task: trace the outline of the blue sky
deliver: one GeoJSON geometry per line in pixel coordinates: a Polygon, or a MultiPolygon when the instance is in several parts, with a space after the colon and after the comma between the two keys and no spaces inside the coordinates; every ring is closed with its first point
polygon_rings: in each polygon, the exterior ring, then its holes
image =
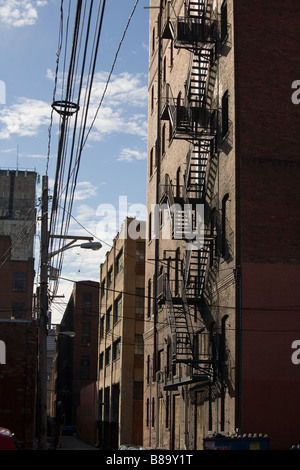
{"type": "MultiPolygon", "coordinates": [[[[123,34],[137,0],[107,0],[105,8],[90,105],[89,125],[96,116],[83,150],[76,187],[69,235],[94,235],[103,242],[103,249],[93,253],[75,248],[65,252],[62,277],[75,280],[90,279],[98,280],[100,263],[120,227],[120,223],[126,215],[136,215],[130,211],[134,204],[146,205],[147,112],[148,62],[148,10],[144,8],[149,5],[149,0],[139,0],[122,43],[101,107],[97,110],[123,34]],[[102,219],[104,204],[114,209],[118,218],[107,226],[102,219]],[[119,216],[120,198],[128,204],[119,216]]],[[[31,1],[27,0],[0,0],[0,54],[1,58],[0,79],[5,85],[5,99],[0,102],[0,168],[35,170],[42,177],[47,169],[51,190],[55,175],[59,128],[58,116],[54,115],[51,133],[49,160],[47,164],[49,129],[60,28],[60,0],[31,1]]],[[[61,280],[59,294],[64,296],[53,310],[53,322],[59,322],[72,287],[71,282],[61,280]]],[[[66,25],[69,0],[63,2],[64,37],[68,36],[68,45],[72,42],[74,12],[77,1],[71,0],[70,25],[68,35],[66,25]]],[[[63,88],[63,65],[61,52],[57,80],[57,99],[62,98],[59,93],[63,88]]],[[[37,258],[39,247],[38,230],[36,240],[37,258]]],[[[38,196],[41,189],[41,184],[37,186],[38,196]]]]}

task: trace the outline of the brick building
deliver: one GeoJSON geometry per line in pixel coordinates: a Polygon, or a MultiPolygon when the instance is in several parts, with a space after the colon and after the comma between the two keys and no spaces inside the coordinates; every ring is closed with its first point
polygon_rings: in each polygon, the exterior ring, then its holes
{"type": "Polygon", "coordinates": [[[144,352],[143,343],[145,259],[145,223],[128,217],[123,224],[121,231],[114,240],[112,249],[107,253],[105,262],[101,265],[100,280],[100,322],[98,386],[99,398],[99,444],[105,449],[111,448],[116,449],[122,444],[142,444],[143,424],[143,386],[144,352]]]}
{"type": "Polygon", "coordinates": [[[144,444],[172,449],[203,449],[203,439],[213,434],[256,433],[269,434],[272,449],[285,449],[300,439],[295,419],[300,384],[299,371],[291,359],[293,341],[297,340],[299,297],[296,284],[299,277],[299,150],[297,142],[299,110],[291,100],[291,87],[299,70],[297,30],[300,16],[300,7],[291,1],[253,2],[194,0],[152,0],[150,9],[147,207],[149,215],[145,281],[147,298],[145,328],[144,444]]]}
{"type": "MultiPolygon", "coordinates": [[[[78,422],[78,414],[80,417],[80,396],[81,390],[97,380],[98,350],[99,306],[99,283],[94,281],[86,281],[80,281],[75,283],[68,304],[61,322],[58,328],[58,332],[75,332],[75,337],[59,335],[57,336],[58,351],[56,360],[57,368],[56,406],[57,416],[61,425],[81,426],[78,422]]],[[[84,440],[85,436],[78,436],[84,440]]]]}
{"type": "Polygon", "coordinates": [[[36,222],[36,206],[35,193],[37,176],[35,172],[22,171],[0,170],[0,320],[0,339],[2,356],[0,362],[0,420],[1,426],[8,427],[15,434],[21,449],[34,449],[35,432],[37,359],[37,326],[34,318],[33,299],[34,265],[33,251],[36,222]]]}

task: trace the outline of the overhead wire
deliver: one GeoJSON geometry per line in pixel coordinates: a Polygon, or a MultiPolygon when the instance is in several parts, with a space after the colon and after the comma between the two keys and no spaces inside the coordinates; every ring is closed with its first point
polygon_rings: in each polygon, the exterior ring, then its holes
{"type": "MultiPolygon", "coordinates": [[[[61,239],[57,240],[51,240],[51,246],[58,245],[57,249],[60,250],[63,240],[63,236],[67,236],[70,220],[69,214],[71,214],[81,157],[81,143],[84,134],[87,118],[91,95],[102,26],[105,4],[105,0],[99,3],[94,36],[94,42],[92,48],[85,96],[83,104],[81,107],[81,120],[79,128],[78,137],[76,136],[77,126],[79,119],[76,114],[73,132],[70,158],[68,164],[67,185],[63,188],[65,180],[65,173],[67,162],[66,158],[69,132],[70,132],[68,120],[63,117],[61,119],[61,131],[59,148],[56,171],[50,226],[50,234],[57,234],[57,228],[59,228],[61,239]],[[67,212],[58,213],[58,201],[63,199],[64,208],[69,207],[67,212]],[[77,137],[77,154],[74,159],[74,151],[76,144],[77,137]]],[[[90,7],[87,24],[85,22],[86,1],[84,8],[82,1],[78,0],[76,10],[71,55],[65,95],[65,101],[69,101],[74,100],[80,51],[80,44],[84,32],[86,36],[81,72],[79,79],[78,95],[76,99],[79,108],[85,73],[85,67],[87,60],[87,53],[90,37],[90,33],[93,8],[93,2],[90,2],[90,7]]],[[[56,264],[56,269],[60,272],[62,268],[63,256],[63,252],[57,257],[56,264]]]]}
{"type": "MultiPolygon", "coordinates": [[[[65,127],[61,136],[61,152],[58,156],[57,169],[54,186],[54,191],[50,227],[50,233],[55,234],[59,225],[60,234],[66,236],[68,232],[77,182],[80,164],[82,155],[82,151],[96,119],[105,95],[116,63],[119,52],[139,0],[136,1],[128,20],[117,49],[104,91],[91,125],[86,133],[87,122],[97,58],[104,15],[105,4],[105,0],[99,3],[89,71],[87,77],[86,90],[84,102],[81,112],[81,120],[77,142],[77,150],[76,157],[73,161],[73,153],[75,145],[75,132],[77,124],[77,113],[75,119],[75,123],[73,130],[71,157],[69,162],[67,182],[63,188],[64,180],[64,176],[67,163],[66,157],[68,138],[70,130],[67,122],[63,123],[65,127]],[[64,209],[68,208],[67,213],[59,214],[57,204],[60,199],[64,199],[64,209]]],[[[75,58],[77,53],[77,64],[78,66],[79,50],[78,46],[80,21],[83,9],[82,0],[78,0],[77,3],[71,55],[65,93],[66,98],[74,99],[75,84],[76,80],[75,58]]],[[[84,61],[81,72],[79,91],[83,88],[84,69],[87,53],[87,42],[89,38],[91,13],[93,6],[93,1],[90,1],[90,7],[89,18],[87,27],[85,49],[83,55],[84,61]]],[[[61,273],[63,261],[63,252],[57,257],[56,264],[56,270],[61,273]]],[[[51,240],[52,248],[56,242],[58,251],[61,247],[63,237],[57,242],[51,240]]],[[[84,21],[81,22],[81,38],[84,26],[84,21]]],[[[68,21],[70,16],[70,2],[69,8],[68,21]]],[[[76,104],[79,104],[79,96],[76,104]]],[[[85,3],[84,12],[86,7],[85,3]]]]}

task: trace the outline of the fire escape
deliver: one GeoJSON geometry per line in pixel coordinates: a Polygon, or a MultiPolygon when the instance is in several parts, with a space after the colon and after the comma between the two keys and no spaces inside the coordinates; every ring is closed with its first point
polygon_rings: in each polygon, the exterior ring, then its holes
{"type": "Polygon", "coordinates": [[[171,334],[171,359],[165,374],[165,390],[189,383],[199,383],[206,384],[213,378],[218,355],[215,346],[217,338],[208,337],[205,328],[195,333],[193,323],[193,311],[195,305],[199,305],[204,289],[211,247],[215,240],[215,234],[206,231],[198,216],[197,206],[205,203],[212,154],[216,151],[218,112],[213,106],[212,94],[215,80],[215,63],[218,33],[218,21],[214,19],[209,0],[196,0],[187,2],[183,18],[176,16],[171,2],[167,2],[162,19],[162,39],[173,39],[174,47],[187,49],[192,53],[183,95],[173,96],[171,86],[167,83],[163,84],[162,95],[161,120],[169,120],[173,139],[184,139],[189,142],[190,148],[186,158],[186,169],[183,186],[179,195],[167,173],[160,187],[160,204],[166,204],[169,209],[173,239],[186,240],[186,254],[182,268],[182,277],[179,289],[174,292],[173,283],[168,273],[163,273],[158,279],[158,302],[166,306],[171,334]]]}

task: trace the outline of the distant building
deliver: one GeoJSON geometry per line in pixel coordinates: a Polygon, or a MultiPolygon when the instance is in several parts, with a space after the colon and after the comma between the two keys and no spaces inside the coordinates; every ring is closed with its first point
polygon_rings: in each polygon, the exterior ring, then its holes
{"type": "Polygon", "coordinates": [[[142,444],[143,422],[143,378],[144,356],[143,338],[144,324],[144,280],[145,258],[145,222],[140,222],[135,219],[127,218],[124,223],[122,229],[114,240],[112,249],[107,253],[105,262],[101,265],[100,280],[100,322],[98,387],[99,393],[99,445],[105,449],[111,448],[116,449],[121,444],[142,444]],[[131,237],[129,233],[140,233],[139,237],[131,237]]]}
{"type": "Polygon", "coordinates": [[[59,334],[57,338],[58,346],[58,352],[56,360],[57,366],[57,390],[56,403],[57,417],[62,425],[69,425],[76,426],[78,410],[80,406],[80,396],[81,390],[90,384],[97,381],[98,349],[99,305],[99,283],[94,281],[80,281],[75,283],[66,309],[61,322],[57,330],[59,333],[66,332],[75,332],[75,337],[66,336],[59,334]]]}

